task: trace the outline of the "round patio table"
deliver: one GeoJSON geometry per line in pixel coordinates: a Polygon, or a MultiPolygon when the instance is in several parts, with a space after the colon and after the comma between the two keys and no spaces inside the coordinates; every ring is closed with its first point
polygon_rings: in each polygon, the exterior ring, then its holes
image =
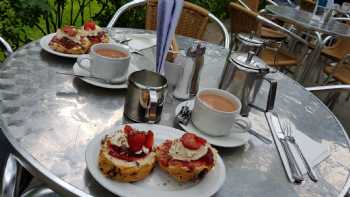
{"type": "Polygon", "coordinates": [[[286,6],[281,6],[269,5],[264,8],[282,20],[294,24],[315,34],[316,38],[316,44],[314,47],[313,52],[310,56],[309,60],[307,61],[305,69],[301,75],[299,81],[304,82],[315,70],[318,75],[319,76],[324,66],[319,66],[318,62],[320,55],[324,46],[329,39],[333,37],[330,36],[350,37],[350,25],[331,19],[327,23],[323,23],[323,22],[320,16],[313,15],[313,13],[297,9],[292,7],[286,6]],[[324,37],[323,34],[329,35],[324,37]]]}
{"type": "MultiPolygon", "coordinates": [[[[1,68],[0,76],[1,122],[4,133],[17,151],[19,159],[27,170],[45,182],[57,192],[65,196],[112,196],[109,192],[97,183],[87,170],[85,162],[85,150],[88,142],[105,129],[127,122],[123,117],[123,107],[126,91],[99,88],[88,84],[77,78],[61,75],[55,72],[71,72],[75,60],[62,58],[48,53],[40,49],[39,41],[35,41],[19,49],[7,59],[1,68]]],[[[317,184],[307,178],[302,185],[296,185],[289,182],[274,144],[265,144],[252,136],[248,143],[243,146],[235,148],[217,148],[225,163],[227,174],[225,183],[215,196],[336,196],[344,190],[349,177],[350,161],[349,141],[345,130],[336,118],[320,100],[297,83],[279,72],[269,76],[278,80],[278,90],[275,107],[275,111],[283,118],[287,118],[300,130],[313,139],[330,147],[330,156],[314,168],[321,178],[317,184]]],[[[228,51],[221,46],[208,44],[205,59],[205,63],[201,75],[200,87],[217,87],[228,51]]],[[[263,112],[252,110],[249,116],[253,123],[253,129],[271,139],[271,135],[263,112]]],[[[170,96],[170,89],[163,111],[161,120],[159,124],[173,126],[175,106],[180,102],[170,96]]],[[[131,63],[139,67],[151,69],[154,67],[152,50],[142,52],[146,56],[133,55],[131,63]]],[[[194,40],[179,36],[178,41],[179,47],[185,49],[191,45],[194,40]]],[[[113,33],[145,33],[145,30],[125,29],[113,29],[113,33]]]]}

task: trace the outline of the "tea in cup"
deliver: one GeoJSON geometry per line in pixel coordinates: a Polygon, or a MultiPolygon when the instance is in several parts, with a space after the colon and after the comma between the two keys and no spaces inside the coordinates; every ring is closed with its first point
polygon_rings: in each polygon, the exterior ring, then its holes
{"type": "Polygon", "coordinates": [[[96,44],[91,47],[89,54],[79,56],[77,62],[80,68],[87,70],[90,74],[92,76],[100,78],[114,82],[121,82],[126,80],[127,76],[128,69],[130,62],[130,55],[128,51],[124,46],[116,44],[104,43],[99,43],[101,44],[96,44]],[[89,65],[83,63],[83,61],[89,61],[89,65]]]}
{"type": "Polygon", "coordinates": [[[231,134],[233,132],[240,133],[245,132],[251,127],[251,123],[248,118],[242,117],[240,114],[241,107],[241,103],[239,99],[235,96],[225,90],[217,89],[211,88],[213,89],[204,89],[198,92],[195,101],[194,108],[192,114],[192,121],[195,126],[200,130],[205,133],[212,136],[222,136],[231,134]]]}

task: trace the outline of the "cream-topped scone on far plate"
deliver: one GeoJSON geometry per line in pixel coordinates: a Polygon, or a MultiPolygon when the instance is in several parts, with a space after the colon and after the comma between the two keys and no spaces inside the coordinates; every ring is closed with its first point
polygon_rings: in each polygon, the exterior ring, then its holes
{"type": "Polygon", "coordinates": [[[65,26],[62,28],[57,29],[55,36],[53,37],[49,43],[50,48],[51,48],[56,51],[63,53],[70,54],[83,54],[87,52],[88,51],[91,44],[89,40],[84,36],[82,34],[80,30],[73,26],[65,26]]]}
{"type": "Polygon", "coordinates": [[[98,163],[100,169],[104,175],[112,179],[124,182],[134,182],[145,178],[151,172],[155,165],[156,161],[155,153],[153,148],[154,138],[152,131],[143,132],[145,131],[138,131],[127,125],[123,129],[118,131],[112,135],[105,136],[101,143],[101,147],[99,155],[99,159],[98,163]]]}
{"type": "Polygon", "coordinates": [[[198,179],[204,176],[215,166],[215,158],[217,153],[215,149],[210,146],[206,141],[206,140],[192,133],[186,133],[179,139],[171,140],[167,140],[163,143],[157,147],[156,151],[157,157],[158,162],[161,168],[180,182],[185,182],[198,179]]]}
{"type": "Polygon", "coordinates": [[[95,24],[96,23],[92,21],[89,21],[85,22],[84,26],[81,27],[81,31],[84,36],[88,38],[91,43],[91,45],[101,43],[107,43],[109,42],[109,38],[108,35],[102,28],[95,24]]]}

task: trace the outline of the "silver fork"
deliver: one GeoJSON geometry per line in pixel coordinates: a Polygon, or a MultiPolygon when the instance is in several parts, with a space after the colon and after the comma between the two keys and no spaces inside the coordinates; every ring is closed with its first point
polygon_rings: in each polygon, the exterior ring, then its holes
{"type": "Polygon", "coordinates": [[[306,159],[300,147],[296,141],[294,137],[292,132],[293,132],[290,125],[290,122],[287,120],[285,124],[285,127],[287,134],[286,136],[288,141],[290,141],[296,148],[307,170],[307,173],[311,180],[315,182],[319,181],[318,180],[318,178],[316,174],[312,168],[312,167],[306,159]]]}

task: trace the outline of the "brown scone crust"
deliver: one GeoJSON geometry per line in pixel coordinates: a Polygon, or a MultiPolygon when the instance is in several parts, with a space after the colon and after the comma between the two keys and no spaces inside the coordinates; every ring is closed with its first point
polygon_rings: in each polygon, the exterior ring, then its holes
{"type": "Polygon", "coordinates": [[[57,39],[56,36],[49,42],[50,49],[51,48],[56,51],[67,54],[85,54],[89,49],[90,45],[91,45],[89,40],[85,39],[83,40],[81,44],[76,44],[74,47],[70,48],[65,47],[65,46],[58,41],[58,37],[57,39]]]}
{"type": "MultiPolygon", "coordinates": [[[[150,174],[154,167],[155,167],[156,161],[155,153],[153,152],[149,153],[145,158],[140,159],[140,161],[132,161],[137,165],[129,166],[122,163],[126,161],[116,163],[111,160],[111,156],[109,156],[108,151],[108,147],[105,139],[101,145],[101,149],[99,154],[98,163],[100,169],[103,174],[111,179],[123,182],[133,182],[138,181],[143,179],[150,174]],[[146,162],[141,162],[141,160],[146,160],[146,159],[150,161],[146,162]]],[[[115,160],[120,160],[117,158],[112,158],[115,160]]]]}
{"type": "MultiPolygon", "coordinates": [[[[215,162],[202,162],[202,158],[196,161],[192,161],[186,162],[172,159],[170,155],[169,156],[169,151],[172,141],[168,140],[157,147],[156,152],[158,163],[161,169],[165,171],[173,177],[179,182],[184,182],[193,181],[203,177],[215,166],[215,162]]],[[[216,150],[211,147],[210,146],[208,152],[211,151],[212,157],[215,158],[216,150]]]]}

